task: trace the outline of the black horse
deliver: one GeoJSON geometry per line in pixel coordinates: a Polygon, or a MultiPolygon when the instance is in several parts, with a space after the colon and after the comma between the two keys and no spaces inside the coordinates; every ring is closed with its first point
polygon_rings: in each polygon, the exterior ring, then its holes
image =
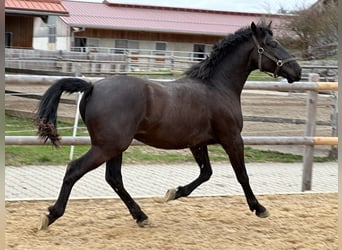
{"type": "Polygon", "coordinates": [[[116,76],[104,79],[92,84],[78,78],[67,78],[59,80],[46,91],[41,100],[38,110],[36,120],[39,136],[58,146],[60,138],[56,129],[57,107],[62,93],[84,92],[80,107],[81,116],[88,129],[91,140],[91,149],[81,157],[69,163],[65,175],[58,199],[54,205],[48,208],[49,213],[42,216],[40,229],[45,229],[57,219],[63,215],[73,186],[83,175],[106,162],[106,180],[126,205],[139,227],[148,224],[148,217],[124,188],[121,172],[122,154],[130,145],[134,138],[148,145],[165,149],[176,149],[189,148],[200,168],[200,175],[192,183],[167,191],[166,201],[187,196],[201,184],[209,179],[212,174],[207,148],[208,144],[220,144],[228,155],[236,176],[244,191],[249,208],[260,217],[266,217],[270,214],[257,200],[251,189],[244,161],[244,144],[240,133],[243,126],[240,97],[244,84],[251,71],[258,69],[284,77],[290,83],[300,80],[301,68],[285,49],[274,39],[270,25],[252,23],[250,27],[243,28],[227,36],[215,45],[210,56],[188,70],[185,77],[172,82],[161,83],[128,76],[116,76]]]}

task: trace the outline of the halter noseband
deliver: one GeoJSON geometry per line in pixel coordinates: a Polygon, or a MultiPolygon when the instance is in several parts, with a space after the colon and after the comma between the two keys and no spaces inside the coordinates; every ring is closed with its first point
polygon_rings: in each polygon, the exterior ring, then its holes
{"type": "MultiPolygon", "coordinates": [[[[275,72],[273,73],[273,77],[276,78],[279,70],[285,63],[296,60],[295,58],[289,58],[284,60],[280,59],[278,59],[270,54],[262,47],[261,47],[256,38],[253,34],[252,36],[254,41],[257,47],[258,57],[258,67],[260,71],[264,72],[262,69],[262,56],[264,55],[271,60],[276,63],[277,66],[275,72]]],[[[269,73],[267,72],[266,72],[264,73],[269,73]]]]}

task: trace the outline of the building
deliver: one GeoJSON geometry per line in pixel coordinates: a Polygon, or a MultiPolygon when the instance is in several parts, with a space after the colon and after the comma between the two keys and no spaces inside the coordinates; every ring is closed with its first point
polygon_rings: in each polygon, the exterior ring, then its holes
{"type": "Polygon", "coordinates": [[[180,8],[123,4],[119,4],[106,0],[100,3],[63,0],[62,3],[68,12],[70,16],[62,16],[50,19],[49,23],[42,22],[36,28],[33,47],[43,49],[52,49],[72,51],[113,53],[117,54],[128,53],[132,55],[163,55],[170,54],[195,59],[200,59],[211,50],[212,45],[227,34],[233,32],[243,26],[249,25],[253,21],[257,22],[263,19],[272,20],[275,27],[284,21],[284,15],[268,15],[253,13],[247,13],[180,8]],[[47,33],[46,25],[52,28],[54,24],[56,32],[55,44],[53,47],[48,41],[52,35],[47,33]]]}
{"type": "MultiPolygon", "coordinates": [[[[50,20],[58,15],[68,15],[67,11],[61,3],[60,0],[5,0],[5,46],[8,48],[33,48],[33,38],[37,29],[41,29],[42,24],[45,24],[46,28],[44,32],[47,36],[55,32],[55,27],[49,26],[50,20]]],[[[49,41],[51,45],[56,41],[50,39],[54,36],[51,36],[49,41]]],[[[49,42],[46,47],[51,49],[54,47],[49,47],[49,42]]]]}
{"type": "Polygon", "coordinates": [[[5,52],[6,60],[6,72],[29,72],[36,71],[40,73],[47,70],[47,73],[73,74],[80,71],[83,75],[92,75],[135,72],[155,72],[159,73],[180,72],[192,65],[196,61],[202,60],[218,40],[242,27],[261,20],[271,21],[276,34],[281,33],[280,25],[286,21],[287,15],[268,15],[262,14],[169,7],[128,4],[120,4],[106,0],[101,3],[64,0],[6,0],[6,48],[5,52]]]}

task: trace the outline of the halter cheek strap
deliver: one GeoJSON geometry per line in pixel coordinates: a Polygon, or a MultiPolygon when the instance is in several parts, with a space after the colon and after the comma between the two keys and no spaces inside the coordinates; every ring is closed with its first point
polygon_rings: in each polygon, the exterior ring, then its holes
{"type": "Polygon", "coordinates": [[[253,34],[252,36],[254,41],[257,47],[258,57],[258,67],[260,71],[264,72],[262,69],[262,58],[263,54],[265,56],[276,63],[276,67],[277,66],[274,73],[273,72],[273,76],[275,79],[278,75],[278,72],[281,67],[286,63],[296,60],[295,58],[288,58],[284,60],[280,59],[278,59],[272,55],[267,52],[263,47],[261,47],[256,38],[253,34]]]}

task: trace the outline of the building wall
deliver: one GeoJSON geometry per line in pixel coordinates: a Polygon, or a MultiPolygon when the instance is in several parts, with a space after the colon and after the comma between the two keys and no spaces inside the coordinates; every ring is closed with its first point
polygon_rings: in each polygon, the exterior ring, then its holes
{"type": "Polygon", "coordinates": [[[47,23],[43,22],[41,18],[37,17],[34,20],[34,28],[33,47],[34,49],[49,50],[70,50],[70,39],[71,41],[70,32],[70,28],[56,16],[49,16],[47,23]],[[51,30],[48,29],[55,27],[55,33],[51,35],[51,30]],[[54,35],[55,39],[51,39],[54,35]],[[50,35],[50,40],[49,38],[50,35]]]}
{"type": "Polygon", "coordinates": [[[5,32],[11,34],[11,47],[16,48],[32,48],[33,26],[33,21],[34,17],[30,16],[11,15],[7,14],[5,16],[5,32]]]}
{"type": "Polygon", "coordinates": [[[71,32],[71,41],[75,39],[86,39],[86,46],[81,46],[70,42],[71,47],[76,47],[76,51],[82,51],[79,47],[86,47],[87,49],[83,51],[96,51],[105,53],[108,52],[113,53],[112,48],[117,48],[115,40],[127,40],[129,44],[133,44],[138,47],[126,47],[129,49],[138,49],[140,54],[146,54],[163,53],[161,52],[156,52],[156,43],[166,43],[166,51],[174,51],[174,55],[179,56],[190,57],[194,47],[194,44],[204,44],[206,49],[204,52],[209,52],[211,49],[211,45],[215,43],[223,37],[218,36],[178,34],[157,32],[129,31],[117,30],[91,29],[85,28],[87,29],[75,32],[71,32]],[[181,52],[183,53],[177,53],[177,51],[181,52]]]}
{"type": "Polygon", "coordinates": [[[219,36],[216,36],[187,34],[177,34],[173,33],[153,32],[137,31],[119,30],[94,29],[93,29],[86,28],[83,32],[78,32],[77,36],[86,37],[106,38],[115,39],[141,40],[154,41],[182,42],[187,43],[199,43],[210,44],[214,43],[219,39],[223,37],[219,36]]]}

